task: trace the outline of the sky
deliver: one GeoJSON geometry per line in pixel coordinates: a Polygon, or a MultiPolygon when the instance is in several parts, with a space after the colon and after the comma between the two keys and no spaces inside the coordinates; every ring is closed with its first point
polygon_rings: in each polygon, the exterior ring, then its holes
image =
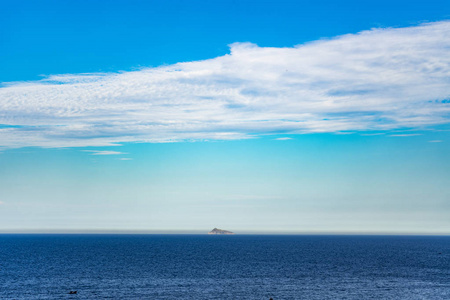
{"type": "Polygon", "coordinates": [[[242,233],[450,234],[450,3],[445,1],[81,1],[1,1],[0,20],[0,232],[206,232],[216,227],[242,233]]]}

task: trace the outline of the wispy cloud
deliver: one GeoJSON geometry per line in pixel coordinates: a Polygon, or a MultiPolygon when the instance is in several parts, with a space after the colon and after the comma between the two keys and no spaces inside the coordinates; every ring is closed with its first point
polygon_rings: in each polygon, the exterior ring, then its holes
{"type": "Polygon", "coordinates": [[[416,133],[413,133],[409,134],[392,134],[388,136],[395,137],[407,137],[416,136],[420,136],[421,134],[416,133]]]}
{"type": "Polygon", "coordinates": [[[376,29],[309,43],[291,48],[269,48],[247,43],[232,43],[230,54],[212,59],[119,73],[51,75],[40,81],[9,83],[0,89],[0,123],[8,126],[0,126],[0,146],[9,147],[37,146],[46,147],[106,146],[124,142],[170,142],[183,140],[236,139],[251,138],[263,134],[291,134],[320,132],[377,131],[406,128],[420,128],[449,122],[450,106],[450,22],[446,21],[405,28],[376,29]]]}
{"type": "Polygon", "coordinates": [[[386,133],[365,133],[361,134],[361,136],[376,136],[383,135],[386,133]]]}
{"type": "Polygon", "coordinates": [[[132,160],[132,158],[119,158],[119,160],[127,161],[132,160]]]}
{"type": "Polygon", "coordinates": [[[108,151],[92,150],[81,150],[84,152],[88,152],[92,154],[90,155],[117,155],[128,154],[126,153],[115,151],[108,151]]]}
{"type": "Polygon", "coordinates": [[[433,143],[439,143],[444,141],[441,140],[431,140],[428,142],[433,143]]]}
{"type": "Polygon", "coordinates": [[[288,137],[281,137],[279,138],[275,138],[275,140],[283,141],[288,140],[292,140],[292,138],[288,137]]]}

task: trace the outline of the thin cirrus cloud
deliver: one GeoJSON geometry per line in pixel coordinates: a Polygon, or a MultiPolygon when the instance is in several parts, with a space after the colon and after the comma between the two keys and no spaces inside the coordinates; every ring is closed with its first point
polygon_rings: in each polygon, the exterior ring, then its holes
{"type": "Polygon", "coordinates": [[[116,151],[111,151],[93,150],[82,150],[83,152],[87,152],[92,154],[90,155],[120,155],[127,154],[127,153],[116,151]]]}
{"type": "Polygon", "coordinates": [[[413,133],[411,134],[393,134],[389,136],[392,137],[410,137],[415,136],[419,136],[422,134],[413,133]]]}
{"type": "Polygon", "coordinates": [[[287,137],[281,137],[279,138],[275,138],[275,140],[282,141],[290,140],[293,138],[287,137]]]}
{"type": "Polygon", "coordinates": [[[171,142],[187,140],[222,140],[252,138],[264,134],[294,134],[326,132],[366,131],[383,132],[405,128],[418,129],[448,123],[450,110],[450,20],[403,28],[374,29],[317,41],[289,48],[260,47],[250,43],[235,43],[230,46],[230,54],[207,60],[179,63],[173,65],[127,72],[113,73],[52,75],[38,81],[5,83],[0,90],[0,129],[0,147],[11,148],[28,146],[59,147],[107,146],[125,142],[171,142]]]}

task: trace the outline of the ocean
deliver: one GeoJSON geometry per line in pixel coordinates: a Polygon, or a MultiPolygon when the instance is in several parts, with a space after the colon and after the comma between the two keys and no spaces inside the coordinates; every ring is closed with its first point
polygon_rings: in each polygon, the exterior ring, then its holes
{"type": "Polygon", "coordinates": [[[1,234],[0,239],[0,299],[268,299],[418,299],[450,299],[450,236],[368,236],[256,235],[215,236],[207,235],[117,235],[1,234]],[[77,290],[76,294],[68,293],[77,290]]]}

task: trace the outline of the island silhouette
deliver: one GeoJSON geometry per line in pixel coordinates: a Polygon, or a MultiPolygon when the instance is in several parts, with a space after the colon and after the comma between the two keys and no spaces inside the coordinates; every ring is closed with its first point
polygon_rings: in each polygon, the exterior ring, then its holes
{"type": "Polygon", "coordinates": [[[216,228],[215,228],[209,232],[208,233],[208,234],[217,235],[231,235],[236,234],[230,231],[220,229],[216,228]]]}

